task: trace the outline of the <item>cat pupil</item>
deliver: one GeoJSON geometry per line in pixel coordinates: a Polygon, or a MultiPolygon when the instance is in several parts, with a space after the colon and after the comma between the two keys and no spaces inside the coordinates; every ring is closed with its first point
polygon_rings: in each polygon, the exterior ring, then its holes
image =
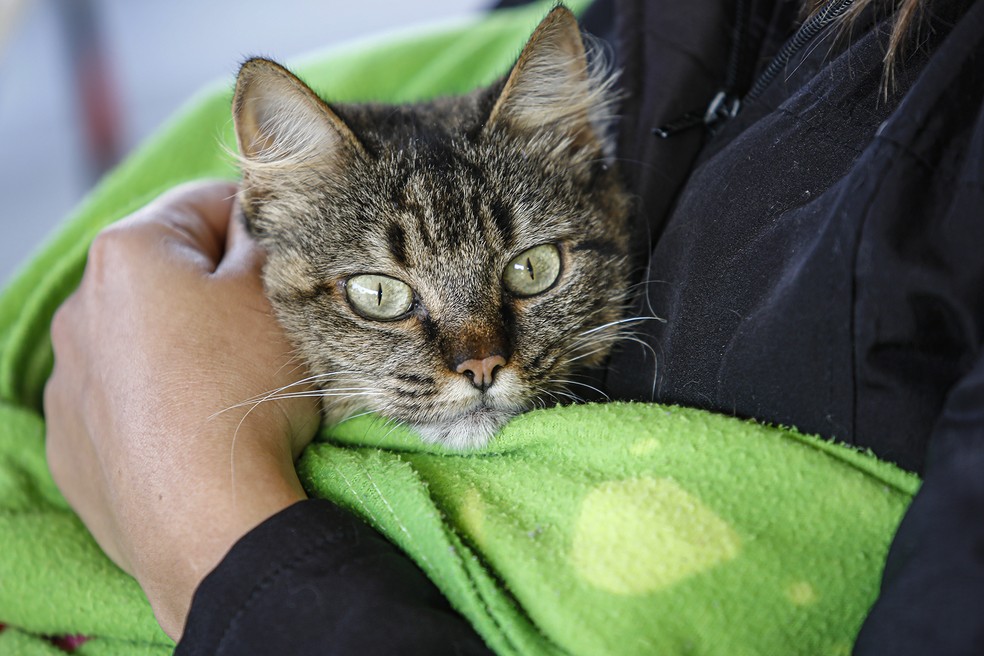
{"type": "Polygon", "coordinates": [[[377,306],[381,306],[383,292],[381,283],[378,283],[377,294],[377,306]]]}
{"type": "Polygon", "coordinates": [[[534,270],[531,261],[529,257],[528,257],[526,261],[526,266],[528,273],[529,271],[530,279],[532,280],[536,279],[535,278],[534,270]]]}

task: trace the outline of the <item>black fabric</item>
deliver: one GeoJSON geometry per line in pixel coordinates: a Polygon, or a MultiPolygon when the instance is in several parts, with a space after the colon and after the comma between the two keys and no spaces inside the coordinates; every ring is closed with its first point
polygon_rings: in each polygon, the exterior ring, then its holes
{"type": "Polygon", "coordinates": [[[323,500],[307,500],[291,506],[254,529],[235,545],[214,573],[207,576],[196,592],[184,633],[176,651],[176,656],[268,655],[301,656],[434,655],[490,655],[481,640],[410,560],[363,522],[323,500]]]}
{"type": "MultiPolygon", "coordinates": [[[[908,469],[922,471],[928,439],[948,389],[973,367],[984,333],[984,242],[980,217],[982,151],[969,149],[984,129],[984,78],[971,57],[982,46],[975,12],[951,30],[958,6],[935,12],[923,50],[905,59],[896,74],[896,90],[887,100],[880,95],[885,25],[855,36],[847,53],[830,53],[830,44],[817,44],[761,97],[708,142],[678,199],[671,189],[649,190],[655,207],[677,202],[654,246],[646,275],[648,291],[636,311],[661,317],[637,329],[649,339],[649,350],[631,342],[611,360],[609,393],[614,397],[680,403],[785,425],[868,448],[908,469]]],[[[648,164],[647,151],[669,141],[650,138],[657,146],[624,144],[623,158],[648,164]]],[[[626,130],[640,135],[651,122],[644,113],[635,120],[644,127],[626,130]]]]}
{"type": "Polygon", "coordinates": [[[694,110],[705,108],[723,84],[725,67],[730,50],[730,30],[734,9],[730,2],[715,0],[691,0],[684,2],[616,2],[616,29],[619,36],[616,62],[621,72],[621,83],[625,96],[622,108],[623,120],[619,130],[618,160],[627,182],[638,197],[638,210],[632,243],[637,245],[635,259],[641,266],[649,257],[649,246],[660,232],[669,207],[687,176],[702,144],[701,131],[689,131],[669,140],[655,140],[651,129],[694,110]]]}
{"type": "Polygon", "coordinates": [[[984,480],[984,361],[982,357],[971,372],[950,393],[935,428],[924,485],[900,527],[887,561],[882,592],[858,638],[855,654],[891,654],[901,656],[963,654],[968,656],[984,654],[984,480]]]}
{"type": "MultiPolygon", "coordinates": [[[[891,547],[881,593],[854,648],[857,655],[984,654],[984,276],[984,3],[934,1],[912,49],[900,59],[892,92],[882,96],[882,54],[889,25],[873,14],[861,20],[849,39],[835,42],[828,32],[797,57],[763,94],[710,137],[699,128],[662,141],[651,128],[707,105],[726,81],[735,10],[731,0],[618,0],[615,21],[625,95],[618,162],[638,200],[635,228],[641,291],[637,312],[661,318],[633,327],[648,349],[629,341],[611,358],[607,388],[612,397],[686,404],[788,426],[866,448],[926,478],[891,547]]],[[[404,557],[358,522],[322,501],[298,504],[248,534],[204,582],[196,596],[178,654],[480,653],[481,642],[404,557]]],[[[737,80],[746,88],[796,28],[799,1],[750,0],[737,80]]]]}

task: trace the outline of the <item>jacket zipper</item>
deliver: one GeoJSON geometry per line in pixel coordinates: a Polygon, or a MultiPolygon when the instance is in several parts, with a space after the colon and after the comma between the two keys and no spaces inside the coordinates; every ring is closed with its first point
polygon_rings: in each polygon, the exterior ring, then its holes
{"type": "Polygon", "coordinates": [[[828,26],[843,15],[856,0],[831,0],[798,29],[773,58],[743,98],[738,96],[735,89],[738,73],[738,60],[747,17],[746,0],[738,0],[736,8],[736,18],[731,50],[724,88],[717,92],[705,110],[690,112],[652,129],[653,134],[662,138],[668,138],[699,126],[712,130],[719,128],[721,123],[736,116],[744,104],[755,100],[761,95],[794,56],[798,54],[808,45],[828,26]]]}

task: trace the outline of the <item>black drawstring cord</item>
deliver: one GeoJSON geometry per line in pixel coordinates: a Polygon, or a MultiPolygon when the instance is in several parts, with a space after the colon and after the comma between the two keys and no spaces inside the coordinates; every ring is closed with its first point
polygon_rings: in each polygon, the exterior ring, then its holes
{"type": "Polygon", "coordinates": [[[735,117],[743,104],[757,99],[793,57],[807,45],[826,27],[844,14],[856,0],[831,0],[818,12],[798,29],[796,33],[787,41],[753,85],[751,89],[742,99],[734,93],[738,72],[738,59],[740,55],[741,39],[744,33],[746,17],[745,0],[738,0],[736,21],[726,79],[725,87],[717,93],[703,112],[690,112],[661,126],[652,128],[653,134],[665,139],[698,126],[712,128],[720,122],[735,117]]]}

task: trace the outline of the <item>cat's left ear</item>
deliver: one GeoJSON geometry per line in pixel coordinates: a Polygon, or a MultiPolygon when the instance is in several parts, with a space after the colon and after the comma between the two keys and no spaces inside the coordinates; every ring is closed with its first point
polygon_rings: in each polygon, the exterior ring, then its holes
{"type": "Polygon", "coordinates": [[[338,166],[343,164],[347,158],[364,152],[362,145],[344,122],[306,85],[289,71],[275,62],[260,58],[253,58],[243,64],[238,75],[233,103],[233,113],[238,143],[246,174],[265,168],[289,168],[296,165],[309,165],[316,163],[338,166]]]}
{"type": "Polygon", "coordinates": [[[594,154],[609,153],[611,144],[606,141],[608,125],[612,118],[612,78],[606,75],[602,66],[589,66],[584,43],[576,18],[570,10],[561,5],[556,7],[543,19],[530,38],[509,75],[486,123],[485,131],[498,128],[535,134],[546,131],[560,138],[562,149],[594,154]]]}

